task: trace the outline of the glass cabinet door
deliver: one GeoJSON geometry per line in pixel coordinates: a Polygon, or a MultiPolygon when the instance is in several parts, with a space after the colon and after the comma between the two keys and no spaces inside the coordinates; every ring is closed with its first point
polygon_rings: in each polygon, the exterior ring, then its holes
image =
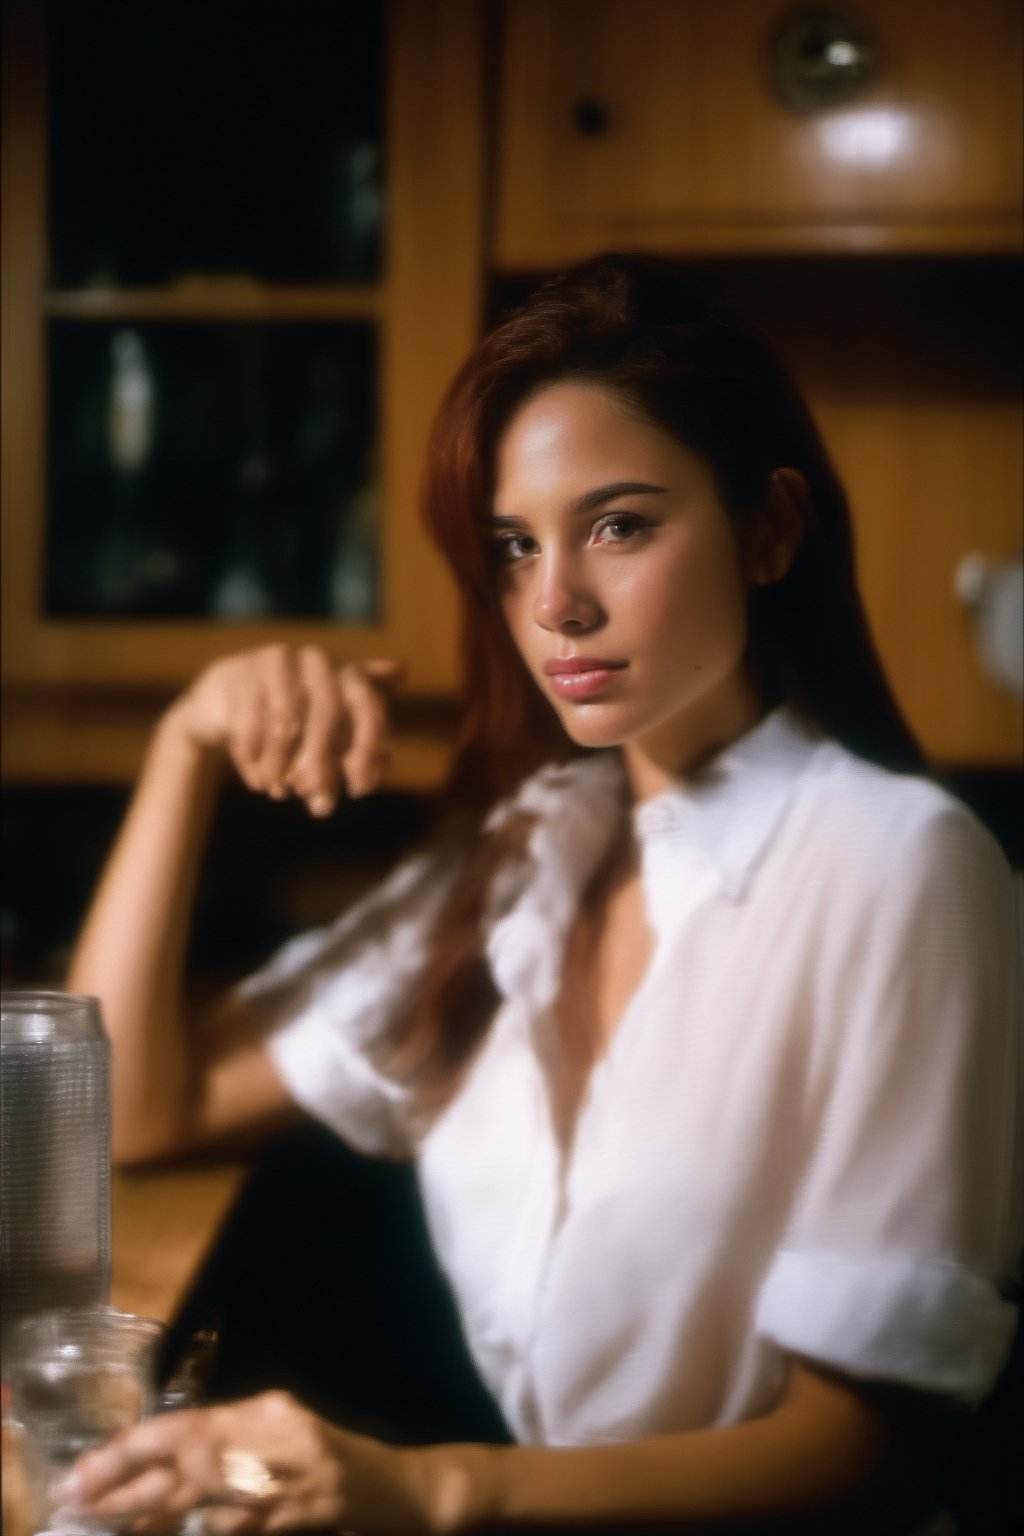
{"type": "Polygon", "coordinates": [[[366,324],[56,320],[49,327],[49,473],[46,554],[46,612],[58,618],[201,618],[215,620],[318,618],[372,624],[378,615],[376,454],[376,333],[366,324]]]}
{"type": "Polygon", "coordinates": [[[396,717],[395,783],[435,783],[447,758],[458,666],[457,617],[450,578],[417,513],[425,449],[437,403],[478,334],[484,299],[487,7],[473,0],[4,0],[2,23],[4,195],[0,209],[5,385],[2,395],[2,770],[7,782],[126,780],[134,776],[159,709],[204,666],[232,649],[278,643],[318,645],[351,659],[391,655],[407,668],[396,717]]]}
{"type": "Polygon", "coordinates": [[[51,0],[49,12],[50,93],[50,287],[55,288],[157,286],[191,274],[243,274],[272,283],[370,283],[379,276],[386,6],[379,0],[120,0],[51,0]]]}
{"type": "Polygon", "coordinates": [[[328,619],[367,625],[379,616],[377,338],[374,324],[317,315],[316,294],[370,286],[380,278],[385,7],[375,0],[186,0],[139,6],[136,0],[53,0],[50,19],[49,279],[59,301],[48,322],[47,510],[44,613],[54,619],[174,618],[201,620],[328,619]],[[264,315],[246,321],[229,312],[240,283],[265,294],[264,315]],[[301,287],[315,299],[300,321],[278,302],[301,287]],[[198,291],[206,300],[200,319],[180,302],[198,291]],[[90,311],[89,296],[106,296],[106,304],[90,311]]]}

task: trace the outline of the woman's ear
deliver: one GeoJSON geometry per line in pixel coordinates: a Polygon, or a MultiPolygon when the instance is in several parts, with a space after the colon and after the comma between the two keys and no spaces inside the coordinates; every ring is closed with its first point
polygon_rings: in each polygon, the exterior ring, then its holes
{"type": "Polygon", "coordinates": [[[754,586],[767,586],[775,584],[787,574],[803,539],[810,517],[810,491],[804,476],[791,467],[779,467],[770,474],[768,495],[754,520],[748,548],[748,576],[754,586]]]}

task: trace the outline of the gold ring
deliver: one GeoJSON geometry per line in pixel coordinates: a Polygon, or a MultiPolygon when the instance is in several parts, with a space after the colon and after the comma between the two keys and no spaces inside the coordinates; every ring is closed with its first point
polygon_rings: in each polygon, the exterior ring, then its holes
{"type": "Polygon", "coordinates": [[[256,1453],[240,1447],[228,1447],[219,1453],[219,1463],[224,1486],[236,1503],[261,1503],[277,1495],[282,1490],[282,1483],[273,1473],[265,1461],[256,1453]]]}

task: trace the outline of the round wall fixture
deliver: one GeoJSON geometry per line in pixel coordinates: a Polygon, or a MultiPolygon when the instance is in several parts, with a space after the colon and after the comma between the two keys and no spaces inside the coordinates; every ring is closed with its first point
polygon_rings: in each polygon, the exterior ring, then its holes
{"type": "Polygon", "coordinates": [[[573,106],[573,117],[576,130],[581,136],[594,138],[606,136],[612,126],[612,113],[608,102],[603,97],[587,96],[579,99],[573,106]]]}
{"type": "Polygon", "coordinates": [[[786,105],[799,113],[810,113],[844,104],[858,95],[875,76],[877,51],[869,27],[857,13],[844,7],[807,6],[786,15],[774,33],[769,48],[771,72],[776,91],[786,105]]]}

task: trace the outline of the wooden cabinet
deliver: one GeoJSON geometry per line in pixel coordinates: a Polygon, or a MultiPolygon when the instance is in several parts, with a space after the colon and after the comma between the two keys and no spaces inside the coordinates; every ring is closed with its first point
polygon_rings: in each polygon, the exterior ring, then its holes
{"type": "MultiPolygon", "coordinates": [[[[776,97],[768,61],[769,43],[794,7],[768,0],[387,0],[386,261],[372,281],[274,280],[202,271],[144,284],[53,281],[49,269],[45,7],[15,0],[5,7],[3,176],[3,771],[8,780],[129,780],[158,708],[209,659],[225,650],[281,638],[322,643],[347,655],[394,654],[409,665],[395,767],[400,786],[436,783],[450,744],[457,644],[449,581],[418,523],[416,503],[426,433],[442,389],[478,334],[486,280],[499,292],[593,250],[618,246],[685,254],[713,264],[728,293],[770,333],[807,393],[852,496],[866,601],[889,674],[926,748],[939,763],[996,765],[1021,761],[1021,709],[978,668],[970,620],[954,596],[954,571],[967,552],[1011,560],[1022,539],[1020,381],[1013,360],[1013,255],[1021,240],[1020,0],[853,0],[875,44],[876,74],[862,92],[836,108],[798,114],[776,97]],[[75,616],[47,610],[50,339],[55,332],[119,326],[361,327],[374,335],[380,591],[376,614],[363,620],[75,616]],[[498,89],[486,96],[488,59],[498,89]]],[[[248,8],[291,26],[301,6],[248,8]]]]}
{"type": "MultiPolygon", "coordinates": [[[[214,269],[172,273],[165,278],[54,285],[53,231],[59,189],[48,187],[48,77],[46,8],[30,0],[5,5],[3,265],[3,571],[4,773],[8,779],[118,779],[132,776],[156,711],[171,694],[217,653],[279,639],[322,643],[344,656],[391,655],[408,664],[407,698],[395,776],[402,785],[432,782],[445,758],[449,704],[435,710],[431,701],[450,699],[457,669],[454,606],[447,576],[419,524],[416,504],[426,435],[443,388],[479,332],[482,282],[481,8],[472,0],[391,0],[386,7],[386,79],[382,82],[386,215],[383,263],[367,281],[269,277],[214,269]],[[286,330],[367,333],[374,363],[369,385],[376,428],[370,459],[379,493],[376,527],[379,591],[366,615],[346,622],[267,614],[222,620],[203,614],[72,614],[54,607],[46,538],[55,487],[47,449],[54,430],[54,337],[111,331],[111,336],[182,333],[190,325],[195,333],[247,331],[274,340],[286,330]]],[[[245,15],[284,29],[325,16],[325,7],[240,7],[245,15]]],[[[146,25],[187,24],[181,8],[166,7],[146,25]]]]}
{"type": "Polygon", "coordinates": [[[968,252],[1018,249],[1022,229],[1021,6],[1017,0],[855,0],[848,8],[864,21],[875,58],[873,75],[847,102],[816,111],[796,111],[783,103],[773,82],[769,52],[782,23],[804,8],[777,0],[503,0],[493,256],[507,270],[551,267],[601,249],[620,247],[723,253],[842,251],[968,252]]]}
{"type": "Polygon", "coordinates": [[[975,550],[1000,563],[1020,557],[1024,529],[1024,443],[1020,373],[1019,264],[1009,258],[801,257],[782,260],[720,262],[714,268],[720,287],[773,341],[805,392],[849,496],[856,536],[859,580],[876,643],[899,700],[930,758],[938,764],[1009,766],[1024,761],[1022,702],[987,676],[979,660],[974,620],[956,594],[956,573],[963,558],[975,550]]]}
{"type": "Polygon", "coordinates": [[[1024,746],[1020,704],[986,677],[978,662],[972,622],[954,593],[957,564],[972,550],[1001,562],[1019,556],[1024,513],[1015,257],[1022,235],[1021,31],[1024,8],[1015,0],[854,0],[840,8],[860,19],[873,49],[873,74],[841,104],[800,112],[783,103],[772,70],[772,45],[791,19],[831,8],[772,0],[502,0],[491,259],[511,282],[608,248],[651,250],[698,260],[773,340],[806,394],[850,494],[857,536],[861,585],[877,642],[899,698],[928,754],[938,763],[1008,765],[1021,762],[1024,746]]]}

